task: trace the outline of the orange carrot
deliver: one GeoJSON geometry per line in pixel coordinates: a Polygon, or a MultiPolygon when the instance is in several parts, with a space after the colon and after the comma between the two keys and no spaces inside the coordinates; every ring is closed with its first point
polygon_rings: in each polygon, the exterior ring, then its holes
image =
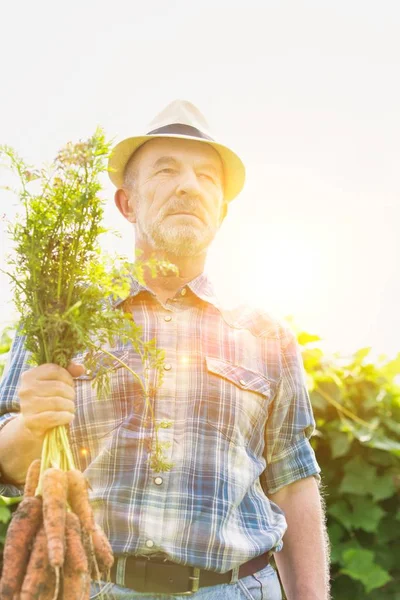
{"type": "Polygon", "coordinates": [[[0,584],[0,596],[1,600],[12,600],[14,595],[19,592],[21,588],[29,557],[32,542],[42,522],[42,501],[40,497],[29,497],[22,500],[13,516],[8,529],[3,556],[3,567],[2,578],[0,584]]]}
{"type": "Polygon", "coordinates": [[[90,598],[90,577],[88,573],[81,573],[74,571],[69,568],[65,567],[64,572],[62,598],[64,600],[85,600],[90,598]]]}
{"type": "Polygon", "coordinates": [[[55,596],[56,580],[55,574],[49,563],[46,534],[43,525],[37,534],[32,550],[22,588],[20,595],[20,600],[50,600],[55,596]]]}
{"type": "Polygon", "coordinates": [[[66,472],[56,468],[49,468],[44,471],[42,484],[43,496],[43,521],[47,539],[49,559],[50,564],[55,568],[59,568],[64,564],[65,542],[65,526],[67,502],[67,479],[66,472]]]}
{"type": "Polygon", "coordinates": [[[68,478],[68,498],[70,506],[79,518],[82,526],[82,536],[89,565],[89,571],[94,573],[97,580],[100,576],[98,558],[101,564],[100,570],[108,571],[113,563],[113,557],[111,548],[107,539],[103,531],[97,528],[90,503],[88,493],[88,484],[83,474],[78,470],[71,470],[67,472],[68,478]],[[98,546],[95,550],[95,542],[98,546]]]}
{"type": "Polygon", "coordinates": [[[34,496],[39,482],[40,469],[41,465],[41,459],[36,459],[30,465],[26,476],[26,480],[24,490],[24,497],[34,496]]]}
{"type": "Polygon", "coordinates": [[[112,549],[110,544],[105,533],[101,527],[96,523],[95,525],[95,529],[92,536],[95,554],[99,569],[103,573],[110,570],[114,562],[114,558],[112,549]]]}
{"type": "Polygon", "coordinates": [[[95,558],[93,543],[91,534],[87,532],[83,527],[81,533],[82,541],[83,545],[88,564],[88,570],[91,574],[95,558]]]}
{"type": "Polygon", "coordinates": [[[66,520],[66,551],[64,568],[63,587],[63,600],[79,600],[87,597],[88,599],[90,594],[86,595],[87,584],[88,580],[90,590],[90,576],[88,570],[88,562],[82,541],[80,521],[75,513],[68,512],[66,520]]]}
{"type": "Polygon", "coordinates": [[[75,513],[68,512],[66,518],[66,550],[65,567],[70,569],[75,572],[82,573],[88,573],[88,562],[82,541],[81,532],[81,528],[79,519],[75,513]]]}
{"type": "Polygon", "coordinates": [[[67,471],[68,483],[68,501],[73,511],[76,513],[80,520],[82,527],[88,532],[93,533],[95,528],[95,523],[92,509],[90,503],[88,493],[88,483],[82,472],[76,469],[67,471]]]}

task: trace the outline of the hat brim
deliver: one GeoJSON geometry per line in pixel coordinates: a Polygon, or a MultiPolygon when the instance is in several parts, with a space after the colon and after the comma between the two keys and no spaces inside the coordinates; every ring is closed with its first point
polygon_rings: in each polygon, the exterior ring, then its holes
{"type": "Polygon", "coordinates": [[[175,134],[152,134],[128,138],[122,141],[115,146],[110,156],[108,163],[108,170],[109,176],[114,185],[118,188],[122,188],[125,168],[129,160],[134,152],[149,140],[157,138],[168,138],[198,141],[212,146],[218,153],[222,161],[224,172],[224,198],[228,202],[234,199],[241,191],[244,185],[245,179],[245,168],[243,163],[239,157],[231,150],[225,146],[216,142],[197,137],[175,134]]]}

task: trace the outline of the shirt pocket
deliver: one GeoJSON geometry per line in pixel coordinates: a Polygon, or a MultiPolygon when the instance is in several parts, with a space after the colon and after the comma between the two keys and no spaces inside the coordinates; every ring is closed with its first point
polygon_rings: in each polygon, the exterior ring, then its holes
{"type": "Polygon", "coordinates": [[[206,356],[207,374],[207,420],[209,425],[220,432],[226,439],[237,445],[247,446],[254,441],[257,446],[261,435],[263,435],[265,425],[268,414],[268,408],[273,396],[273,383],[262,373],[241,365],[237,365],[223,359],[206,356]]]}

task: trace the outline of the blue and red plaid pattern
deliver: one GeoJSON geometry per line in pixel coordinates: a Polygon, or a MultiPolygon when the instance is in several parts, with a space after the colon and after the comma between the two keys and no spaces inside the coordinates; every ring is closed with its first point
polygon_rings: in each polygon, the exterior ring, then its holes
{"type": "MultiPolygon", "coordinates": [[[[171,427],[158,429],[160,440],[169,443],[166,453],[173,466],[169,472],[155,473],[148,463],[154,428],[145,405],[140,385],[128,371],[115,362],[112,373],[110,395],[99,401],[92,385],[95,373],[76,378],[76,415],[70,427],[70,438],[76,463],[89,479],[96,520],[105,530],[116,554],[166,554],[170,560],[220,572],[225,572],[270,549],[280,551],[287,524],[283,512],[266,496],[299,479],[313,476],[319,481],[320,469],[309,441],[315,427],[300,351],[294,334],[273,316],[245,308],[228,312],[220,306],[204,273],[182,289],[163,306],[151,291],[134,282],[124,310],[131,310],[145,340],[156,338],[157,345],[166,352],[164,379],[153,400],[155,419],[171,421],[171,427]]],[[[0,428],[19,412],[18,387],[21,373],[28,368],[22,337],[17,337],[13,346],[11,360],[0,389],[0,428]]],[[[117,345],[110,350],[141,375],[143,365],[131,346],[117,345]]],[[[76,363],[85,357],[76,356],[76,363]]]]}

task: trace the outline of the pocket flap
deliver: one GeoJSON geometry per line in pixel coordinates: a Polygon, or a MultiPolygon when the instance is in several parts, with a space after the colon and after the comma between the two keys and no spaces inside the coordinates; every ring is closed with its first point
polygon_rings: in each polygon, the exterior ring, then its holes
{"type": "Polygon", "coordinates": [[[206,356],[207,370],[230,381],[242,389],[252,391],[264,395],[268,395],[271,387],[270,381],[262,374],[245,367],[231,363],[222,359],[206,356]]]}

